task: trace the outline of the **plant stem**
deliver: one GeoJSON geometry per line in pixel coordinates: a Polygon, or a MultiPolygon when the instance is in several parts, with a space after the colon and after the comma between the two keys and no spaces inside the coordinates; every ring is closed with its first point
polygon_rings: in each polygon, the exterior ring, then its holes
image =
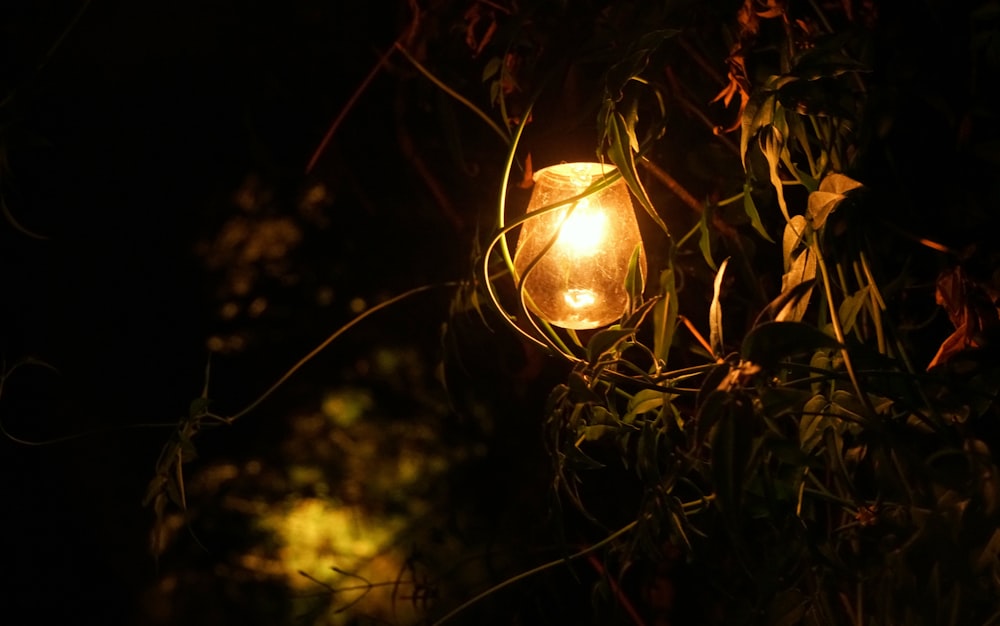
{"type": "Polygon", "coordinates": [[[440,626],[450,621],[465,610],[486,598],[515,583],[545,571],[585,556],[600,549],[622,536],[633,530],[638,525],[638,520],[634,520],[597,543],[567,557],[551,561],[507,579],[473,597],[460,605],[432,624],[432,626],[440,626]]]}
{"type": "Polygon", "coordinates": [[[231,424],[254,409],[271,395],[300,369],[335,340],[362,321],[375,313],[387,308],[412,296],[423,292],[438,288],[460,286],[460,281],[448,281],[448,282],[425,285],[411,289],[376,305],[358,315],[335,331],[311,351],[299,360],[262,394],[242,410],[235,414],[223,420],[226,424],[231,424]]]}
{"type": "Polygon", "coordinates": [[[817,264],[820,270],[826,298],[836,339],[841,345],[841,352],[846,370],[856,393],[868,413],[868,418],[875,418],[876,412],[871,400],[861,387],[859,382],[848,350],[846,345],[845,338],[836,305],[834,300],[831,282],[828,270],[820,248],[819,233],[815,233],[810,250],[817,256],[817,264]]]}
{"type": "MultiPolygon", "coordinates": [[[[426,68],[409,53],[399,41],[394,43],[394,48],[400,51],[417,70],[447,94],[468,108],[479,117],[502,139],[505,144],[510,141],[509,133],[505,132],[498,124],[478,107],[470,101],[443,82],[426,68]]],[[[525,118],[528,117],[526,113],[525,118]]]]}

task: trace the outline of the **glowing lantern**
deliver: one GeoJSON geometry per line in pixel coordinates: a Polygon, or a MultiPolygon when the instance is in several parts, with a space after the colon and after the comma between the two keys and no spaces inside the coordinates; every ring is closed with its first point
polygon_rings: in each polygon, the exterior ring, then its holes
{"type": "MultiPolygon", "coordinates": [[[[640,251],[639,268],[645,276],[645,257],[642,251],[640,234],[627,186],[620,178],[594,192],[554,210],[548,211],[524,222],[518,239],[514,261],[519,281],[524,280],[525,303],[533,312],[554,325],[572,329],[591,329],[611,324],[621,318],[629,304],[625,284],[630,260],[637,247],[640,251]]],[[[614,167],[597,163],[568,163],[545,168],[535,173],[533,190],[527,211],[532,212],[582,194],[590,187],[616,171],[614,167]]]]}

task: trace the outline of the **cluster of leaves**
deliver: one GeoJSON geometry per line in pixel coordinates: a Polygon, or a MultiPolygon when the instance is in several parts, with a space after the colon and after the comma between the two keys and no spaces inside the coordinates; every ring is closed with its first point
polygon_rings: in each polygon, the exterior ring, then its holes
{"type": "MultiPolygon", "coordinates": [[[[917,364],[925,351],[904,329],[906,314],[895,307],[918,282],[933,283],[936,275],[916,275],[910,264],[920,255],[945,255],[939,263],[952,262],[948,247],[915,234],[889,211],[875,216],[875,198],[902,196],[871,165],[873,152],[890,152],[886,125],[874,54],[885,18],[876,2],[810,3],[746,0],[739,2],[596,3],[580,20],[566,4],[471,2],[462,14],[464,40],[471,56],[481,61],[481,107],[459,93],[401,38],[395,49],[423,75],[477,114],[510,146],[495,231],[478,264],[477,281],[460,290],[453,313],[491,306],[521,336],[565,360],[569,377],[552,390],[545,410],[544,433],[553,464],[554,489],[598,529],[622,528],[591,547],[607,548],[595,597],[634,624],[650,620],[726,624],[987,624],[1000,619],[1000,485],[997,481],[1000,371],[990,360],[989,332],[999,321],[995,281],[969,277],[954,263],[923,296],[944,305],[954,329],[926,369],[917,364]],[[505,237],[519,226],[504,219],[509,178],[518,163],[530,185],[531,155],[544,144],[545,133],[531,134],[544,115],[565,109],[596,123],[597,158],[615,164],[655,231],[656,278],[646,286],[636,253],[628,276],[629,309],[620,324],[589,334],[555,330],[522,307],[513,315],[504,307],[503,267],[512,268],[505,237]],[[679,152],[675,136],[698,137],[705,149],[692,148],[687,170],[663,152],[679,152]],[[663,579],[693,591],[685,595],[653,593],[663,579]],[[614,497],[592,485],[601,474],[615,476],[614,497]],[[679,199],[694,215],[669,215],[661,207],[679,199]],[[690,71],[693,65],[707,74],[727,66],[729,75],[714,82],[690,71]],[[591,94],[572,108],[552,102],[558,100],[591,94]],[[722,113],[694,102],[722,102],[722,113]],[[665,129],[701,125],[701,133],[665,129]],[[878,179],[881,188],[864,187],[867,178],[878,179]]],[[[182,475],[191,436],[208,420],[230,423],[245,413],[219,419],[200,401],[166,450],[149,493],[159,518],[168,499],[185,506],[182,475]]],[[[561,561],[594,556],[588,548],[561,561]]]]}
{"type": "MultiPolygon", "coordinates": [[[[980,331],[1000,320],[993,286],[963,279],[954,267],[944,272],[936,294],[956,328],[925,372],[914,365],[908,340],[890,303],[914,277],[871,232],[881,223],[862,213],[875,211],[861,183],[865,154],[878,147],[878,134],[868,134],[871,55],[880,20],[875,2],[795,13],[785,3],[745,1],[736,16],[728,58],[729,80],[716,99],[739,103],[739,158],[745,174],[742,191],[723,202],[707,201],[692,232],[668,246],[656,289],[644,289],[634,261],[628,289],[635,299],[623,322],[587,337],[523,323],[524,309],[510,323],[566,359],[572,370],[567,381],[553,389],[546,410],[546,429],[558,491],[601,528],[635,515],[635,532],[617,554],[618,573],[608,580],[622,580],[641,564],[684,557],[684,572],[701,591],[660,609],[665,619],[693,619],[712,624],[991,624],[1000,618],[1000,518],[996,426],[1000,371],[988,358],[989,344],[980,331]],[[780,227],[781,270],[775,298],[755,309],[747,307],[768,283],[741,285],[726,275],[727,262],[715,264],[719,238],[746,226],[768,242],[780,227]],[[684,296],[698,296],[690,283],[682,292],[684,243],[697,232],[705,265],[717,269],[699,306],[707,301],[708,341],[680,310],[684,296]],[[621,464],[637,489],[634,500],[610,508],[588,485],[595,475],[621,464]],[[740,201],[744,214],[727,224],[720,208],[740,201]],[[735,351],[723,339],[735,329],[741,338],[735,351]],[[693,348],[678,339],[684,327],[694,336],[693,348]],[[723,315],[729,301],[739,313],[723,315]]],[[[670,111],[649,70],[658,50],[673,36],[693,34],[660,21],[617,51],[620,60],[606,72],[604,98],[598,117],[600,155],[616,165],[642,207],[667,232],[638,167],[655,147],[670,111]],[[643,142],[638,131],[642,97],[658,102],[643,142]],[[625,96],[629,84],[645,88],[625,96]]],[[[495,78],[494,101],[515,80],[493,65],[485,78],[495,78]]],[[[907,258],[945,246],[913,236],[907,258]]],[[[764,263],[739,246],[726,246],[743,267],[764,263]]],[[[626,594],[620,591],[612,597],[636,621],[626,594]]]]}

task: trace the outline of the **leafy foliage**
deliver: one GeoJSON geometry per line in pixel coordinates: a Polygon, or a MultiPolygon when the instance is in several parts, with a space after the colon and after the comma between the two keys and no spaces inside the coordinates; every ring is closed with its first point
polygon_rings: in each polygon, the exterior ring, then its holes
{"type": "MultiPolygon", "coordinates": [[[[957,96],[958,80],[907,92],[924,59],[893,53],[888,36],[935,17],[925,5],[898,9],[881,2],[793,3],[771,0],[677,2],[549,3],[446,2],[412,16],[411,23],[366,79],[396,61],[472,113],[508,148],[495,221],[484,245],[474,244],[474,277],[458,286],[443,340],[450,347],[471,317],[514,330],[529,351],[555,355],[563,378],[550,389],[541,420],[556,510],[590,540],[580,549],[563,544],[561,557],[499,583],[455,606],[429,609],[442,623],[533,575],[584,561],[600,576],[592,593],[599,622],[797,625],[988,624],[1000,620],[1000,503],[996,336],[1000,321],[997,257],[982,241],[939,243],[939,223],[964,220],[981,227],[997,197],[996,177],[981,174],[997,163],[997,138],[971,132],[996,122],[990,103],[996,89],[981,78],[999,69],[997,11],[992,1],[961,13],[973,32],[962,41],[977,70],[964,74],[967,103],[957,96]],[[514,283],[507,239],[524,220],[506,218],[511,179],[530,186],[532,160],[583,126],[588,153],[616,166],[646,218],[647,253],[657,266],[647,282],[634,250],[626,283],[630,302],[621,322],[594,332],[561,331],[532,315],[514,283]],[[962,160],[962,184],[909,173],[915,151],[926,160],[962,160]],[[914,319],[915,300],[941,305],[950,324],[939,338],[914,319]],[[465,64],[435,57],[435,44],[458,32],[465,64]],[[948,220],[919,194],[933,183],[948,188],[948,220]],[[911,136],[925,132],[958,147],[913,150],[911,136]],[[923,99],[912,122],[906,97],[923,99]]],[[[241,412],[221,417],[210,411],[207,385],[164,448],[145,499],[157,518],[150,547],[160,556],[170,531],[167,508],[188,509],[184,467],[195,458],[194,439],[209,424],[231,424],[251,410],[326,346],[362,319],[430,286],[388,300],[338,330],[241,412]]],[[[363,579],[362,595],[382,584],[363,579]]],[[[433,587],[414,578],[412,586],[426,592],[433,587]]],[[[333,598],[343,589],[321,583],[333,598]]]]}

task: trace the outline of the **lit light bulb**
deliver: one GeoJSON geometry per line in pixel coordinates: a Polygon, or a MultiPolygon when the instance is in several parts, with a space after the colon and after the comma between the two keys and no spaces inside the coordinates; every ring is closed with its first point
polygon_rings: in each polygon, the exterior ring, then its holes
{"type": "Polygon", "coordinates": [[[603,211],[591,209],[590,203],[584,199],[578,202],[561,226],[556,246],[564,251],[566,255],[576,257],[586,257],[598,253],[605,238],[605,233],[607,226],[607,216],[603,211]]]}
{"type": "MultiPolygon", "coordinates": [[[[564,207],[544,212],[524,222],[518,240],[514,262],[519,281],[524,280],[525,303],[532,312],[556,326],[575,329],[590,329],[608,325],[620,319],[629,304],[625,284],[630,259],[638,246],[640,251],[640,271],[645,277],[645,259],[638,226],[626,184],[620,179],[564,207]]],[[[613,167],[597,163],[570,163],[545,168],[534,173],[535,183],[527,211],[531,213],[584,193],[590,186],[616,171],[613,167]]]]}

